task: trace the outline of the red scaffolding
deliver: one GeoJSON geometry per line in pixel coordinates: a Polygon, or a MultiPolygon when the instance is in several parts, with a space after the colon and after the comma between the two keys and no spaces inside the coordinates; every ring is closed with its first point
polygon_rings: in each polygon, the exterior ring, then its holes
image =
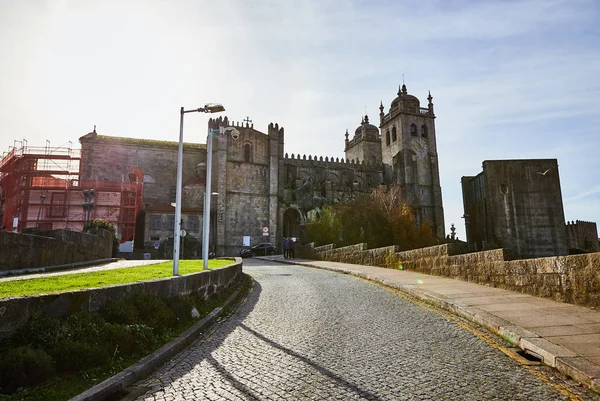
{"type": "Polygon", "coordinates": [[[114,224],[121,241],[132,240],[135,232],[136,218],[141,207],[143,194],[143,175],[138,167],[131,167],[128,182],[93,181],[80,181],[80,151],[72,149],[70,141],[67,146],[51,147],[47,140],[45,147],[28,147],[26,141],[19,142],[15,141],[15,145],[0,161],[0,210],[2,226],[8,231],[38,228],[42,230],[67,229],[82,231],[87,218],[107,220],[114,224]],[[84,190],[93,190],[94,195],[92,199],[93,207],[88,214],[83,207],[84,199],[84,190]]]}

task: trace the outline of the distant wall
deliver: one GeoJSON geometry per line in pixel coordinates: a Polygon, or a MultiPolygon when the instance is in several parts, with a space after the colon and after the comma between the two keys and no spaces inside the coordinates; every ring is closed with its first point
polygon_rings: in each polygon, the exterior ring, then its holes
{"type": "Polygon", "coordinates": [[[0,339],[8,337],[20,327],[25,324],[32,315],[39,312],[58,317],[77,312],[94,312],[103,308],[108,301],[127,298],[139,293],[146,293],[165,298],[198,292],[206,299],[210,299],[221,294],[230,287],[239,283],[242,278],[242,260],[238,258],[230,265],[219,269],[211,270],[183,276],[176,276],[164,279],[85,290],[72,291],[59,294],[41,295],[0,299],[0,339]]]}
{"type": "Polygon", "coordinates": [[[68,264],[99,259],[111,258],[112,253],[112,236],[107,230],[98,230],[96,234],[92,234],[66,230],[56,230],[52,232],[43,233],[47,236],[0,231],[0,271],[13,270],[68,264]]]}
{"type": "Polygon", "coordinates": [[[590,222],[577,220],[577,221],[567,222],[566,228],[567,232],[568,247],[587,251],[596,252],[600,250],[600,245],[598,239],[598,234],[596,222],[590,222]]]}
{"type": "Polygon", "coordinates": [[[401,268],[426,274],[448,277],[542,297],[550,298],[557,301],[592,307],[600,307],[600,252],[577,255],[548,257],[531,259],[511,260],[504,249],[496,249],[487,251],[468,253],[465,245],[461,243],[451,243],[403,252],[394,252],[394,247],[390,247],[367,250],[365,243],[336,249],[333,245],[315,248],[312,243],[297,248],[297,256],[306,258],[384,267],[401,268]]]}

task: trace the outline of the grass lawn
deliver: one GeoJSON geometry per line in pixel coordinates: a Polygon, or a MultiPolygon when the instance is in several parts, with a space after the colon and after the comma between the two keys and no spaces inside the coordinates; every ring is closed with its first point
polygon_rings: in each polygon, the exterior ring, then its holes
{"type": "MultiPolygon", "coordinates": [[[[94,288],[172,277],[173,262],[164,262],[164,263],[135,267],[92,272],[60,275],[2,282],[0,284],[0,298],[41,294],[56,293],[83,289],[94,288]]],[[[184,275],[203,271],[203,260],[179,260],[179,274],[184,275]]],[[[233,260],[224,260],[214,259],[209,261],[209,270],[233,264],[233,260]]]]}

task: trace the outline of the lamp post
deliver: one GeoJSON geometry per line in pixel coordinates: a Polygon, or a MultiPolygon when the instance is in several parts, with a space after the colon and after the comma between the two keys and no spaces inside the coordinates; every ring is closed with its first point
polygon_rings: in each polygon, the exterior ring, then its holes
{"type": "Polygon", "coordinates": [[[182,106],[180,110],[180,129],[179,136],[178,157],[177,172],[176,195],[174,234],[173,263],[173,276],[178,275],[179,261],[179,255],[181,227],[181,211],[182,203],[181,199],[182,195],[182,176],[183,142],[183,126],[184,114],[192,112],[215,113],[225,111],[225,109],[221,104],[215,103],[210,103],[201,108],[185,110],[182,106]]]}
{"type": "Polygon", "coordinates": [[[39,206],[37,218],[36,223],[36,228],[39,228],[39,221],[42,208],[43,205],[46,199],[46,194],[42,193],[40,196],[40,206],[39,206]]]}
{"type": "Polygon", "coordinates": [[[91,213],[94,207],[95,189],[83,190],[84,201],[82,205],[84,212],[84,226],[83,230],[85,231],[86,225],[91,217],[91,213]]]}
{"type": "MultiPolygon", "coordinates": [[[[217,203],[215,207],[211,207],[211,220],[212,226],[211,230],[213,231],[212,238],[212,246],[213,252],[216,256],[217,240],[217,208],[218,204],[217,203]]],[[[212,192],[211,195],[211,204],[213,199],[213,198],[219,195],[217,192],[212,192]]]]}
{"type": "Polygon", "coordinates": [[[230,132],[233,139],[237,139],[240,134],[236,128],[232,127],[220,127],[217,129],[209,128],[207,140],[207,160],[206,183],[203,217],[203,227],[202,231],[203,235],[202,243],[203,263],[203,269],[208,270],[208,254],[210,225],[210,216],[211,190],[212,160],[212,150],[213,134],[217,133],[224,135],[230,132]]]}

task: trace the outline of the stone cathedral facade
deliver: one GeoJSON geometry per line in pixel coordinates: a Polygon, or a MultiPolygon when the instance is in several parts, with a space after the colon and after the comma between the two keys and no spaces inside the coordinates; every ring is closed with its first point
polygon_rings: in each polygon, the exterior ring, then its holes
{"type": "MultiPolygon", "coordinates": [[[[256,130],[250,122],[236,123],[224,117],[209,120],[209,126],[235,126],[240,134],[237,140],[226,134],[213,137],[213,150],[210,245],[218,255],[237,255],[247,238],[252,246],[261,242],[281,243],[283,237],[302,237],[302,227],[323,205],[348,201],[381,185],[398,183],[407,202],[414,208],[418,222],[431,221],[437,236],[443,239],[445,232],[436,143],[435,118],[431,94],[426,108],[421,107],[418,98],[409,94],[404,84],[386,112],[384,106],[380,105],[379,128],[369,122],[368,116],[364,116],[352,139],[346,130],[344,159],[287,153],[284,148],[284,129],[276,124],[269,124],[266,133],[256,130]]],[[[80,138],[82,148],[81,180],[114,180],[126,176],[131,166],[137,166],[144,174],[144,192],[143,207],[137,219],[135,242],[139,249],[172,240],[174,228],[174,209],[177,162],[177,142],[143,140],[98,135],[95,131],[80,138]]],[[[206,145],[184,144],[182,224],[188,235],[187,243],[199,243],[202,235],[203,196],[205,191],[206,145]]]]}

